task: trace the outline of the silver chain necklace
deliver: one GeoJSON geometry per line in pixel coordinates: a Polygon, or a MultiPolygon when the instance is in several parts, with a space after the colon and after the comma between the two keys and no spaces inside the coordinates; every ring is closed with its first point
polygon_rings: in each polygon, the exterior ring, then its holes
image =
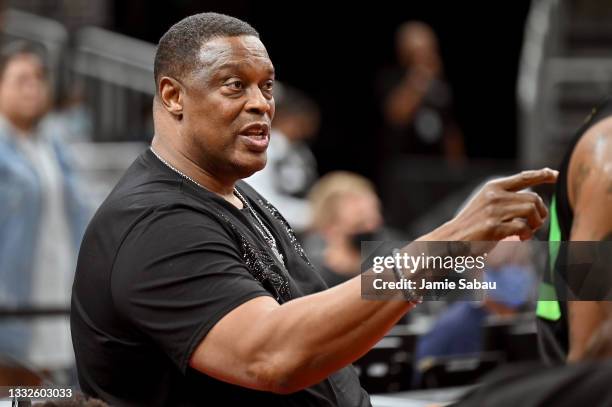
{"type": "MultiPolygon", "coordinates": [[[[278,248],[275,238],[248,202],[234,186],[233,192],[236,197],[240,200],[245,208],[249,210],[250,213],[259,225],[254,224],[255,227],[271,249],[279,261],[284,265],[284,259],[278,248]]],[[[162,163],[182,177],[188,180],[200,188],[207,190],[204,186],[199,183],[173,166],[164,159],[150,146],[151,151],[162,163]]]]}
{"type": "Polygon", "coordinates": [[[235,187],[234,190],[234,195],[237,196],[255,219],[261,228],[261,230],[256,223],[254,226],[258,229],[259,232],[264,238],[275,255],[282,264],[284,264],[284,259],[278,248],[275,238],[255,211],[250,204],[235,187]]]}

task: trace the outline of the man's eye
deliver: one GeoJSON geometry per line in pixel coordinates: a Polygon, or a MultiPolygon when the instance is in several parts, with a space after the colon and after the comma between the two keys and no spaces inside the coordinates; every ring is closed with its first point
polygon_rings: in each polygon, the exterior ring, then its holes
{"type": "Polygon", "coordinates": [[[243,86],[242,82],[238,81],[232,81],[234,82],[227,83],[226,86],[233,90],[242,90],[243,86]]]}
{"type": "Polygon", "coordinates": [[[271,91],[272,90],[274,86],[274,82],[272,81],[270,81],[265,83],[263,88],[267,91],[271,91]]]}

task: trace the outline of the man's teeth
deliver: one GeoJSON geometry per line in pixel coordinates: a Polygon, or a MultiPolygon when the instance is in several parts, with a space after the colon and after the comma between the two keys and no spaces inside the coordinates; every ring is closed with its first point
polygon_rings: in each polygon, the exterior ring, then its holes
{"type": "Polygon", "coordinates": [[[261,139],[265,138],[265,135],[263,131],[252,131],[246,133],[247,136],[259,139],[261,139]]]}

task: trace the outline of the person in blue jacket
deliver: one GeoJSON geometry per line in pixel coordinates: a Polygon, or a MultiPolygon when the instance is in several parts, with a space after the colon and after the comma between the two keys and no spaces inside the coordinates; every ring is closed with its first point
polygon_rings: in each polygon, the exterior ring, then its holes
{"type": "MultiPolygon", "coordinates": [[[[43,58],[36,48],[29,43],[17,42],[6,45],[0,52],[0,307],[8,309],[36,306],[68,306],[70,289],[77,249],[90,212],[83,202],[83,195],[77,186],[75,175],[70,167],[67,153],[59,141],[61,129],[44,120],[50,104],[50,90],[43,58]]],[[[32,325],[23,320],[6,319],[0,321],[0,354],[31,362],[44,368],[65,367],[71,358],[70,339],[67,321],[36,320],[32,325]]]]}

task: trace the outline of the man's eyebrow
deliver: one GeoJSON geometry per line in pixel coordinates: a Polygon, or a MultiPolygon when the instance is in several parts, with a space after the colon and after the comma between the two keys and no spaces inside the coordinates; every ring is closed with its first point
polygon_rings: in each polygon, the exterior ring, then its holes
{"type": "Polygon", "coordinates": [[[217,70],[231,69],[235,69],[237,70],[242,69],[242,68],[244,65],[244,63],[234,62],[227,62],[213,68],[217,70]]]}
{"type": "MultiPolygon", "coordinates": [[[[247,67],[248,65],[243,62],[225,62],[218,66],[214,66],[213,68],[215,71],[228,70],[241,70],[247,67]]],[[[275,70],[273,66],[271,66],[267,68],[267,70],[271,75],[275,75],[275,70]]]]}

